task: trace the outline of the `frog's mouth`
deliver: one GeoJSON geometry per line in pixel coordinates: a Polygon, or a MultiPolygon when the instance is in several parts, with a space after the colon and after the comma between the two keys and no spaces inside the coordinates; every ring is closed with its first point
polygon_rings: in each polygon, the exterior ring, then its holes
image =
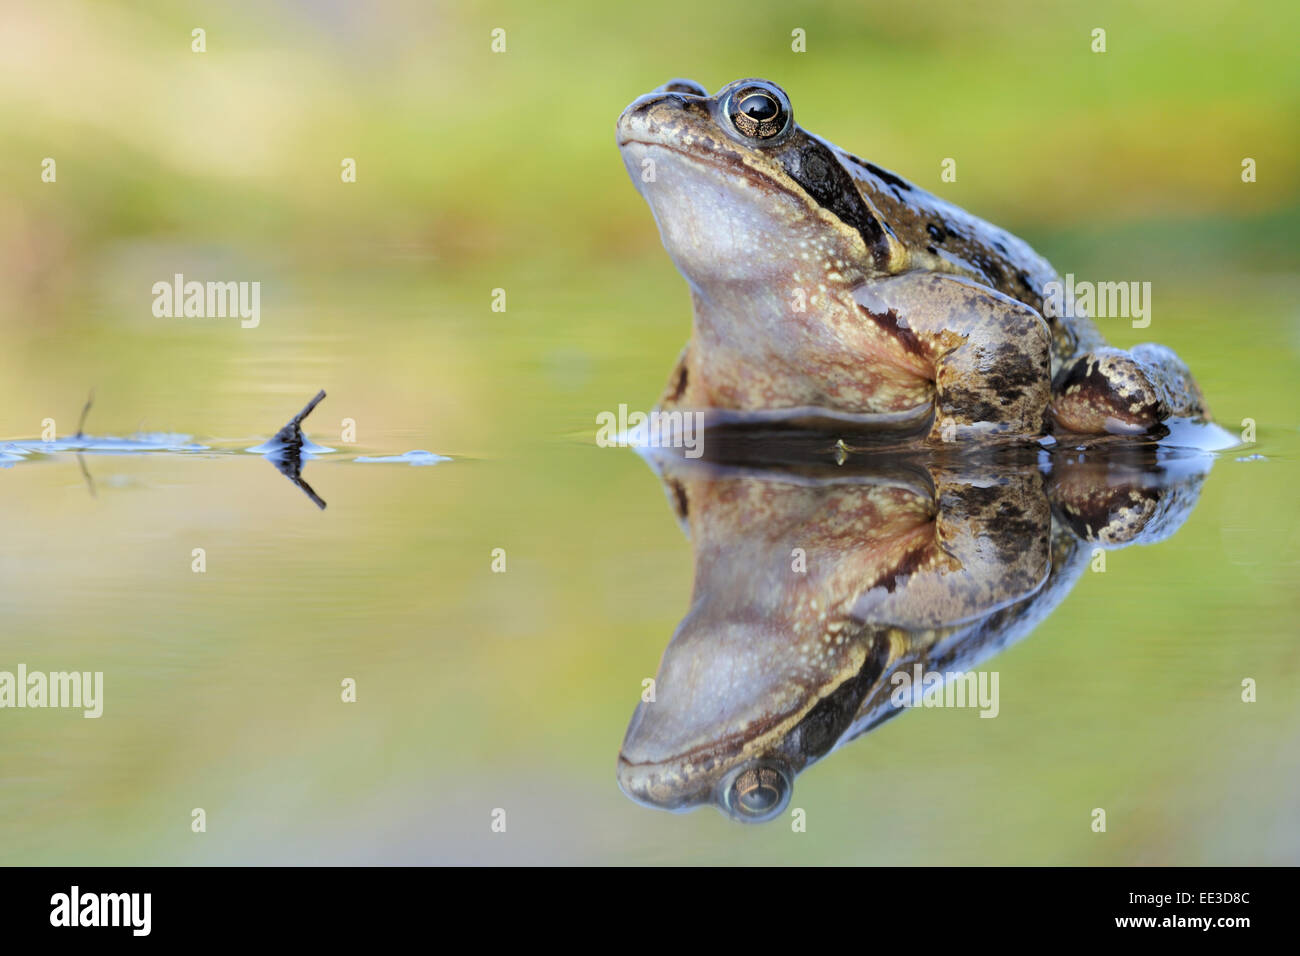
{"type": "MultiPolygon", "coordinates": [[[[733,768],[723,754],[743,751],[747,740],[768,735],[774,727],[789,719],[789,714],[768,719],[763,726],[748,728],[748,733],[738,733],[722,739],[705,742],[689,750],[656,759],[644,760],[630,760],[625,750],[619,754],[617,773],[619,787],[626,796],[643,806],[675,812],[684,812],[714,801],[719,779],[735,774],[739,767],[733,768]]],[[[628,739],[633,738],[640,714],[639,708],[628,731],[628,739]]]]}
{"type": "MultiPolygon", "coordinates": [[[[739,156],[717,149],[692,149],[646,139],[630,138],[619,140],[619,148],[627,161],[630,148],[639,147],[643,152],[662,151],[682,158],[702,174],[730,174],[752,186],[775,195],[785,195],[802,206],[807,206],[806,197],[798,191],[745,162],[739,156]]],[[[642,187],[645,182],[636,169],[637,163],[627,162],[629,172],[639,191],[645,196],[646,192],[642,187]]]]}

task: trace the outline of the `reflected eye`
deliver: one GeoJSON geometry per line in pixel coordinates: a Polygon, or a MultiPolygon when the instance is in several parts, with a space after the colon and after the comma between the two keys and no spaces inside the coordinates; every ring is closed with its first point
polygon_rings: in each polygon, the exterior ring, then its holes
{"type": "Polygon", "coordinates": [[[792,782],[785,767],[766,761],[740,768],[722,782],[723,811],[733,818],[742,822],[763,822],[771,819],[780,813],[788,803],[792,790],[792,782]]]}
{"type": "Polygon", "coordinates": [[[783,91],[775,85],[761,81],[741,81],[727,96],[724,103],[724,112],[735,130],[747,139],[764,141],[773,139],[787,130],[791,120],[791,111],[788,99],[783,91]]]}
{"type": "Polygon", "coordinates": [[[747,94],[736,103],[736,112],[757,124],[772,123],[780,113],[780,105],[776,98],[766,91],[759,90],[747,94]]]}

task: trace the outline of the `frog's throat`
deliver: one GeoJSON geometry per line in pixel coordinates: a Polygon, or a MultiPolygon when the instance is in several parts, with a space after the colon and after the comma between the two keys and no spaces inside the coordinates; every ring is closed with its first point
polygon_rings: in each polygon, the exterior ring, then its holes
{"type": "Polygon", "coordinates": [[[877,271],[877,251],[868,245],[861,232],[814,199],[773,160],[770,165],[754,164],[737,154],[720,148],[685,147],[644,138],[622,140],[624,160],[636,186],[653,212],[666,248],[686,280],[702,292],[708,284],[720,282],[759,288],[774,275],[804,272],[806,284],[824,283],[827,275],[838,281],[856,281],[877,271]],[[642,161],[657,159],[654,176],[647,181],[640,173],[642,161]]]}

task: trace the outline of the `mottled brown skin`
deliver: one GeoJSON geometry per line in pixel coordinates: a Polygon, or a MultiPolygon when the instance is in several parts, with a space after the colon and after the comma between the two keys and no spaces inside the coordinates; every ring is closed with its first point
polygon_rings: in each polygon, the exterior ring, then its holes
{"type": "Polygon", "coordinates": [[[1207,410],[1199,389],[1183,362],[1170,350],[1157,344],[1141,344],[1127,352],[1110,347],[1095,348],[1074,359],[1055,379],[1052,411],[1058,424],[1069,431],[1088,433],[1113,432],[1141,432],[1171,417],[1202,419],[1207,418],[1207,410]]]}
{"type": "Polygon", "coordinates": [[[891,701],[891,675],[919,663],[928,671],[967,671],[1033,629],[1063,599],[1087,564],[1093,545],[1109,548],[1164,538],[1179,526],[1195,504],[1203,473],[1170,478],[1162,472],[1154,453],[1134,467],[1071,461],[1044,476],[1033,457],[1003,464],[996,479],[971,461],[943,464],[933,457],[890,460],[876,456],[858,466],[736,468],[673,457],[666,452],[655,458],[670,502],[690,535],[696,565],[691,607],[676,630],[656,675],[655,700],[638,705],[619,754],[618,779],[624,793],[649,806],[680,811],[709,803],[745,823],[771,818],[788,800],[795,775],[836,747],[903,711],[891,701]],[[738,806],[736,792],[757,771],[768,775],[775,801],[757,814],[738,806]],[[796,570],[794,549],[802,549],[804,570],[796,570]]]}
{"type": "Polygon", "coordinates": [[[826,418],[868,426],[927,429],[930,441],[943,442],[993,435],[1038,436],[1051,429],[1089,433],[1151,429],[1171,415],[1206,418],[1204,404],[1185,366],[1168,350],[1147,354],[1110,349],[1087,317],[1044,317],[1045,286],[1059,278],[1053,267],[1022,240],[807,132],[794,123],[782,91],[764,81],[738,80],[711,97],[692,81],[677,80],[632,103],[618,119],[618,142],[630,174],[655,214],[667,250],[692,288],[694,332],[660,402],[663,409],[707,409],[765,418],[826,418]],[[741,130],[733,104],[759,83],[783,105],[780,132],[741,130]]]}

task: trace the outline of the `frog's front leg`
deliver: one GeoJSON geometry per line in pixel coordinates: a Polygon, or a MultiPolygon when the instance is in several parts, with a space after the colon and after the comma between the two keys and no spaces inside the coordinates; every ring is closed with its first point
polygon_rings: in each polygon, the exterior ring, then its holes
{"type": "Polygon", "coordinates": [[[853,290],[854,299],[870,320],[895,335],[905,349],[919,355],[932,371],[935,412],[928,440],[946,442],[995,434],[1041,435],[1050,396],[1050,333],[1041,315],[1030,307],[988,287],[960,277],[933,273],[909,273],[869,282],[853,290]]]}
{"type": "Polygon", "coordinates": [[[1058,374],[1053,385],[1052,412],[1057,424],[1068,431],[1088,434],[1146,432],[1170,417],[1208,419],[1208,411],[1200,391],[1187,367],[1172,350],[1156,344],[1141,344],[1128,351],[1106,347],[1086,352],[1067,363],[1058,374]]]}
{"type": "MultiPolygon", "coordinates": [[[[934,485],[932,537],[907,573],[907,586],[874,586],[857,598],[852,613],[861,620],[911,629],[934,629],[984,617],[1001,608],[1030,597],[1040,589],[1052,569],[1051,510],[1037,468],[1019,470],[994,478],[983,469],[968,475],[937,466],[928,470],[934,485]]],[[[872,580],[878,573],[857,576],[856,580],[872,580]]]]}

